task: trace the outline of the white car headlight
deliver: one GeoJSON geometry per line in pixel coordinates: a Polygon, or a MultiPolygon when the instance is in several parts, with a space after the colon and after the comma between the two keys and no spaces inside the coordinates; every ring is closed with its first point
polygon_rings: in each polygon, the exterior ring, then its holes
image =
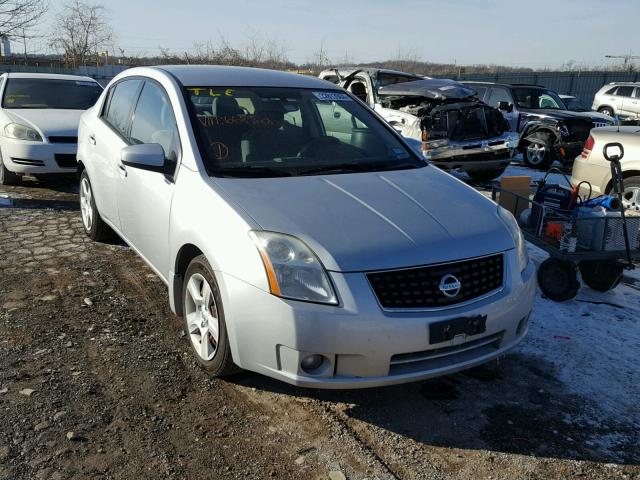
{"type": "Polygon", "coordinates": [[[266,271],[271,293],[280,297],[313,302],[332,304],[337,304],[337,298],[326,271],[317,257],[310,248],[297,238],[289,235],[279,233],[262,231],[251,231],[250,234],[258,248],[266,271]]]}
{"type": "Polygon", "coordinates": [[[12,123],[5,126],[4,132],[7,137],[16,139],[20,140],[35,141],[43,141],[41,135],[34,129],[30,127],[15,123],[12,123]]]}
{"type": "Polygon", "coordinates": [[[497,211],[504,224],[506,225],[514,241],[515,246],[518,258],[520,272],[523,272],[526,268],[529,262],[528,252],[525,241],[520,228],[514,216],[507,210],[500,206],[498,206],[497,211]]]}

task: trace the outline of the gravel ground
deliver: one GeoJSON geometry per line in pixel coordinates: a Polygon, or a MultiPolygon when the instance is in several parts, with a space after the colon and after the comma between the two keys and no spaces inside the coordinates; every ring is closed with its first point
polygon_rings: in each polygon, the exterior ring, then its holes
{"type": "Polygon", "coordinates": [[[180,319],[170,314],[165,287],[131,250],[121,243],[107,245],[88,242],[82,232],[74,189],[61,184],[44,188],[34,183],[21,187],[0,187],[0,427],[0,479],[216,479],[221,478],[400,479],[640,479],[640,453],[637,418],[603,420],[597,401],[569,390],[555,363],[523,347],[497,362],[446,378],[389,388],[341,392],[298,389],[248,372],[226,381],[209,378],[192,360],[180,319]]]}

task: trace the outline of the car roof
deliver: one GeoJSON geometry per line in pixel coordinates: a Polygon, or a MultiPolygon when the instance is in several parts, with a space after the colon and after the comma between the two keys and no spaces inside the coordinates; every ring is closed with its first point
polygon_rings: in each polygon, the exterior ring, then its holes
{"type": "Polygon", "coordinates": [[[506,87],[522,87],[541,88],[546,89],[548,88],[542,85],[531,84],[521,83],[523,84],[517,83],[500,83],[483,81],[466,80],[460,81],[460,83],[467,84],[488,85],[492,85],[506,87]]]}
{"type": "Polygon", "coordinates": [[[340,75],[344,77],[358,70],[369,73],[370,75],[374,75],[378,73],[383,73],[395,75],[406,75],[418,77],[425,78],[425,77],[412,73],[395,70],[372,67],[342,66],[343,67],[326,69],[320,73],[321,76],[327,74],[335,74],[336,69],[340,75]]]}
{"type": "MultiPolygon", "coordinates": [[[[184,86],[211,86],[260,87],[309,88],[330,89],[340,89],[336,85],[312,76],[258,68],[209,65],[163,65],[150,68],[168,73],[174,77],[184,86]]],[[[127,69],[128,75],[143,71],[146,67],[127,69]]]]}
{"type": "Polygon", "coordinates": [[[83,76],[67,74],[56,74],[40,73],[18,72],[5,72],[5,76],[9,78],[16,78],[39,79],[68,80],[83,81],[89,81],[99,83],[94,79],[87,76],[83,76]]]}

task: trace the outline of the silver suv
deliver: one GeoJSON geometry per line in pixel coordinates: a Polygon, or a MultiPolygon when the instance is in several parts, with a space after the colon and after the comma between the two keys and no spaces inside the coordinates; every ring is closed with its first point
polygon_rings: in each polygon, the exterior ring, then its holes
{"type": "Polygon", "coordinates": [[[595,94],[593,102],[592,109],[610,116],[618,116],[623,119],[631,119],[635,120],[640,118],[640,83],[628,82],[616,82],[605,85],[595,94]]]}

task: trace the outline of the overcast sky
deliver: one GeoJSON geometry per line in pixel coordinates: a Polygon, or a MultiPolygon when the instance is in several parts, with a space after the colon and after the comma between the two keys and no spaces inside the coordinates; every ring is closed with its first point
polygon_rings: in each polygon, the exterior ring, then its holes
{"type": "MultiPolygon", "coordinates": [[[[342,61],[345,57],[354,62],[396,58],[399,52],[428,61],[464,64],[483,63],[533,67],[558,66],[571,60],[589,65],[612,63],[603,56],[610,54],[640,53],[640,0],[341,0],[232,0],[224,2],[217,0],[101,0],[109,10],[111,21],[117,35],[116,46],[121,46],[127,54],[157,54],[159,45],[181,54],[197,42],[216,41],[222,36],[240,47],[249,35],[276,39],[286,46],[288,57],[298,63],[309,61],[322,45],[331,61],[342,61]]],[[[63,0],[52,0],[50,18],[63,0]]]]}

